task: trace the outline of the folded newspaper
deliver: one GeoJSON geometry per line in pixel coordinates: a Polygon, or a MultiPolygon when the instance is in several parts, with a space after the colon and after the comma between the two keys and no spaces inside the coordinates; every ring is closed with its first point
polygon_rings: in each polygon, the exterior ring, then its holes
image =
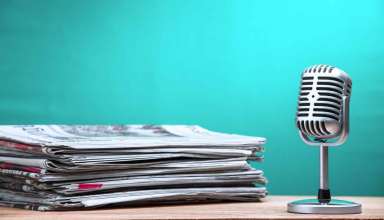
{"type": "Polygon", "coordinates": [[[169,125],[10,125],[0,127],[0,205],[41,211],[87,209],[105,206],[120,206],[158,204],[174,204],[200,202],[237,201],[259,201],[268,194],[265,186],[266,180],[261,170],[251,167],[247,161],[261,161],[265,139],[263,138],[213,132],[198,126],[169,125]]]}

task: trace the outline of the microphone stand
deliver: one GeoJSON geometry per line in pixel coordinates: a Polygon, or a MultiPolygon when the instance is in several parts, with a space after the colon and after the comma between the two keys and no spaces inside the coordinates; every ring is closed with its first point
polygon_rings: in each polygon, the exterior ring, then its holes
{"type": "MultiPolygon", "coordinates": [[[[332,143],[327,143],[323,140],[317,139],[316,142],[320,149],[320,187],[319,187],[317,199],[306,199],[295,201],[288,203],[287,211],[292,213],[315,214],[352,214],[361,213],[361,204],[343,200],[333,199],[331,201],[331,196],[329,188],[328,158],[328,149],[331,144],[332,147],[332,143]]],[[[301,134],[305,142],[309,143],[307,137],[301,134]]]]}
{"type": "Polygon", "coordinates": [[[328,204],[331,200],[331,196],[329,188],[329,184],[328,165],[328,147],[325,143],[321,143],[320,146],[320,187],[318,191],[318,199],[319,203],[326,204],[328,204]]]}

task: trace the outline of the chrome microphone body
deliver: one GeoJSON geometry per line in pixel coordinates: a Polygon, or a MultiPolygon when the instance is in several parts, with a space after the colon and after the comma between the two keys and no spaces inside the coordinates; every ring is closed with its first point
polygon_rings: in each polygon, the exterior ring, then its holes
{"type": "Polygon", "coordinates": [[[316,65],[306,68],[302,74],[296,121],[296,125],[302,138],[307,144],[314,145],[321,143],[328,142],[326,146],[335,146],[344,143],[349,133],[349,102],[351,94],[352,82],[350,78],[345,72],[338,68],[327,65],[316,65]],[[333,138],[339,138],[335,142],[333,138]]]}

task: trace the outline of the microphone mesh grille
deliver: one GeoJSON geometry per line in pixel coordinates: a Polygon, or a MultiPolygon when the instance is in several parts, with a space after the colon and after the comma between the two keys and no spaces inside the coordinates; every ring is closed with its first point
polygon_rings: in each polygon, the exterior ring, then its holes
{"type": "Polygon", "coordinates": [[[302,77],[298,105],[296,125],[303,133],[317,137],[328,137],[334,135],[338,132],[338,127],[340,124],[342,113],[343,96],[350,96],[351,92],[351,82],[347,75],[339,69],[335,67],[327,65],[314,65],[304,70],[302,77]]]}

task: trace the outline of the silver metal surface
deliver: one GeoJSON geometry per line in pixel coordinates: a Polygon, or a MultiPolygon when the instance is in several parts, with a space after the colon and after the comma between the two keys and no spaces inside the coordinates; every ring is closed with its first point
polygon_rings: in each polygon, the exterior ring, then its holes
{"type": "Polygon", "coordinates": [[[304,199],[306,200],[301,200],[288,203],[287,211],[292,213],[313,214],[358,214],[362,212],[361,204],[343,200],[339,200],[333,199],[328,203],[319,203],[317,199],[304,199]]]}
{"type": "Polygon", "coordinates": [[[300,137],[306,144],[311,145],[320,146],[320,187],[318,199],[309,199],[292,202],[288,204],[288,212],[299,213],[338,214],[346,214],[361,213],[361,205],[356,203],[347,201],[330,199],[330,195],[328,177],[328,147],[341,145],[345,142],[349,134],[349,105],[352,86],[352,82],[350,78],[345,72],[338,68],[328,65],[314,65],[305,69],[302,74],[300,91],[296,119],[296,125],[299,130],[300,137]],[[323,202],[327,203],[320,203],[319,200],[323,202]]]}
{"type": "Polygon", "coordinates": [[[321,144],[320,149],[320,189],[324,189],[327,190],[329,186],[328,185],[329,178],[328,173],[328,147],[324,145],[326,144],[321,144]]]}
{"type": "Polygon", "coordinates": [[[336,146],[345,142],[349,132],[349,103],[351,92],[352,82],[350,78],[345,72],[338,68],[327,65],[314,65],[305,69],[302,75],[298,106],[296,118],[296,125],[299,129],[299,133],[304,142],[310,145],[319,145],[323,142],[327,142],[327,146],[336,146]]]}

